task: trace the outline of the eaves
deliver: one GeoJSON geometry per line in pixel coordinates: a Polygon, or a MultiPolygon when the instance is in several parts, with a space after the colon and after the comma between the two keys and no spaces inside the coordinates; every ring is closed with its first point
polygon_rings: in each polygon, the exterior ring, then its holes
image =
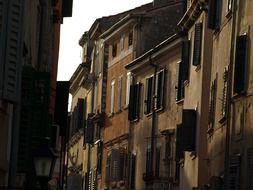
{"type": "Polygon", "coordinates": [[[183,38],[178,34],[174,34],[174,35],[164,41],[148,51],[131,62],[127,65],[124,67],[128,70],[132,72],[146,67],[150,65],[149,61],[150,61],[151,58],[153,62],[154,61],[158,59],[162,56],[166,54],[170,51],[174,49],[180,45],[183,40],[183,38]]]}
{"type": "Polygon", "coordinates": [[[204,10],[206,10],[207,4],[207,0],[193,0],[190,7],[189,7],[184,15],[180,21],[179,20],[178,26],[180,26],[181,27],[183,31],[188,31],[193,25],[197,20],[203,11],[204,10]]]}

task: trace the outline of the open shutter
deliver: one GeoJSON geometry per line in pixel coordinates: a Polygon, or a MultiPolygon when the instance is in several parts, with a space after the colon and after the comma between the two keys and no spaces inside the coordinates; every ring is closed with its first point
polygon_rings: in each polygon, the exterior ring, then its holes
{"type": "Polygon", "coordinates": [[[94,135],[94,123],[91,117],[94,115],[92,114],[88,114],[87,124],[85,134],[86,132],[85,140],[86,138],[86,143],[90,143],[89,144],[93,143],[94,135]]]}
{"type": "Polygon", "coordinates": [[[193,151],[195,150],[196,132],[196,115],[197,115],[195,110],[188,109],[190,110],[185,109],[183,110],[182,121],[182,134],[183,136],[181,140],[182,144],[183,151],[193,151]]]}
{"type": "Polygon", "coordinates": [[[146,79],[145,95],[145,100],[144,100],[145,102],[144,113],[147,114],[151,113],[152,109],[152,103],[153,87],[153,77],[150,77],[146,79]]]}
{"type": "Polygon", "coordinates": [[[234,92],[237,93],[244,93],[246,90],[246,80],[247,76],[246,72],[247,68],[247,49],[248,39],[247,34],[242,35],[237,37],[236,51],[235,60],[234,79],[234,92]]]}
{"type": "Polygon", "coordinates": [[[106,177],[105,175],[106,179],[105,177],[106,181],[107,182],[111,181],[111,154],[109,154],[107,155],[106,166],[106,177]]]}
{"type": "Polygon", "coordinates": [[[253,148],[249,148],[251,149],[248,149],[247,154],[247,177],[248,177],[247,181],[248,189],[253,189],[253,148]]]}
{"type": "Polygon", "coordinates": [[[83,128],[84,120],[84,99],[79,98],[78,101],[77,108],[78,112],[77,110],[77,115],[78,119],[77,124],[78,128],[77,126],[78,129],[83,128]]]}
{"type": "Polygon", "coordinates": [[[122,108],[122,77],[119,77],[118,84],[118,110],[121,110],[122,108]]]}
{"type": "Polygon", "coordinates": [[[180,101],[183,97],[183,88],[184,88],[182,76],[182,69],[180,68],[182,68],[181,64],[182,66],[182,61],[179,63],[177,63],[176,72],[176,78],[177,76],[176,80],[177,78],[176,85],[178,85],[174,88],[176,88],[176,101],[180,101]]]}
{"type": "Polygon", "coordinates": [[[130,91],[129,95],[130,93],[129,99],[128,114],[128,120],[132,121],[134,118],[134,105],[136,101],[136,97],[134,95],[134,85],[131,85],[130,87],[130,91]]]}
{"type": "Polygon", "coordinates": [[[182,51],[180,68],[182,71],[181,70],[182,80],[184,81],[189,79],[189,65],[190,49],[190,40],[186,40],[182,42],[182,51]]]}
{"type": "Polygon", "coordinates": [[[133,97],[134,95],[133,110],[133,119],[137,119],[139,118],[140,106],[140,100],[141,96],[140,98],[141,88],[141,83],[138,83],[134,85],[134,93],[133,97]]]}
{"type": "Polygon", "coordinates": [[[240,157],[239,155],[235,155],[230,158],[229,166],[228,183],[228,190],[239,190],[240,188],[240,157]]]}
{"type": "Polygon", "coordinates": [[[102,159],[103,145],[102,141],[99,141],[97,149],[97,171],[100,175],[101,173],[102,163],[102,159]]]}
{"type": "Polygon", "coordinates": [[[195,30],[194,41],[193,58],[193,65],[196,66],[200,64],[201,59],[202,39],[202,23],[198,23],[196,24],[195,25],[195,30]]]}
{"type": "Polygon", "coordinates": [[[147,148],[146,151],[146,174],[150,174],[148,173],[152,172],[151,159],[151,148],[147,148]]]}
{"type": "Polygon", "coordinates": [[[22,16],[22,1],[20,0],[9,0],[9,7],[7,28],[6,45],[6,52],[4,74],[4,78],[3,83],[4,81],[3,92],[3,98],[8,101],[15,102],[17,102],[20,94],[19,89],[20,91],[19,84],[21,80],[22,57],[22,50],[23,46],[22,39],[22,21],[23,23],[22,16]]]}
{"type": "Polygon", "coordinates": [[[208,11],[208,28],[213,29],[219,29],[220,25],[220,21],[221,5],[221,1],[219,0],[209,0],[208,11]]]}
{"type": "Polygon", "coordinates": [[[161,109],[163,108],[164,98],[164,93],[165,85],[164,87],[165,81],[165,69],[161,70],[161,71],[157,73],[156,78],[157,76],[156,83],[156,94],[155,109],[161,109]]]}

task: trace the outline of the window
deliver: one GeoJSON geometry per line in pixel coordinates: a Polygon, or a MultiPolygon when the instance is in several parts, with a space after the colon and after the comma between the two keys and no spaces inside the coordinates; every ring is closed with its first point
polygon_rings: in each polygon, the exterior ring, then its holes
{"type": "Polygon", "coordinates": [[[124,43],[125,35],[123,35],[120,40],[120,49],[121,51],[124,50],[124,43]]]}
{"type": "Polygon", "coordinates": [[[209,113],[208,128],[208,132],[211,132],[212,131],[214,127],[215,117],[215,110],[217,89],[217,75],[216,77],[212,83],[211,86],[210,96],[209,107],[209,113]]]}
{"type": "Polygon", "coordinates": [[[97,170],[98,174],[101,174],[102,166],[102,157],[103,149],[103,145],[102,141],[99,141],[97,147],[97,170]]]}
{"type": "Polygon", "coordinates": [[[196,66],[200,65],[201,60],[202,46],[202,23],[197,23],[199,24],[195,24],[195,30],[194,41],[193,58],[193,65],[196,66]]]}
{"type": "Polygon", "coordinates": [[[233,0],[227,0],[227,12],[231,12],[232,8],[232,6],[233,0]]]}
{"type": "Polygon", "coordinates": [[[113,43],[112,50],[112,56],[113,58],[117,56],[117,43],[115,43],[114,45],[113,43]]]}
{"type": "Polygon", "coordinates": [[[248,67],[247,69],[247,54],[248,42],[248,38],[247,34],[244,34],[237,37],[236,46],[235,64],[234,73],[234,89],[233,87],[234,93],[241,94],[246,92],[246,87],[247,82],[246,81],[248,72],[247,74],[248,67]]]}
{"type": "Polygon", "coordinates": [[[159,176],[160,172],[160,159],[161,147],[159,146],[160,147],[156,147],[156,156],[155,171],[155,176],[159,176]]]}
{"type": "Polygon", "coordinates": [[[128,38],[128,46],[131,46],[133,43],[133,31],[132,29],[129,33],[128,38]]]}
{"type": "Polygon", "coordinates": [[[139,118],[140,106],[140,99],[141,85],[142,87],[141,83],[136,83],[138,84],[131,85],[130,90],[130,98],[128,112],[128,118],[130,121],[135,120],[139,118]]]}
{"type": "Polygon", "coordinates": [[[216,30],[218,30],[220,26],[221,7],[221,1],[219,0],[209,0],[208,11],[208,28],[216,30]]]}
{"type": "Polygon", "coordinates": [[[123,77],[121,75],[118,80],[118,110],[120,111],[122,108],[122,81],[123,77]]]}
{"type": "Polygon", "coordinates": [[[153,104],[154,102],[154,108],[155,110],[159,110],[163,108],[164,100],[165,79],[165,69],[162,69],[156,73],[155,84],[155,91],[153,94],[154,82],[154,76],[152,76],[146,79],[146,84],[145,99],[144,103],[145,103],[144,113],[147,114],[151,113],[153,104]],[[155,97],[153,103],[153,96],[155,97]]]}
{"type": "Polygon", "coordinates": [[[230,159],[228,173],[229,171],[228,178],[228,189],[240,189],[240,169],[241,169],[240,165],[241,159],[240,155],[232,155],[230,159]]]}
{"type": "Polygon", "coordinates": [[[110,113],[113,114],[114,112],[114,103],[115,89],[115,80],[112,80],[111,85],[111,92],[110,107],[110,113]]]}
{"type": "Polygon", "coordinates": [[[126,86],[126,106],[128,106],[129,102],[130,88],[131,83],[132,85],[133,77],[131,72],[130,72],[127,73],[126,86]]]}

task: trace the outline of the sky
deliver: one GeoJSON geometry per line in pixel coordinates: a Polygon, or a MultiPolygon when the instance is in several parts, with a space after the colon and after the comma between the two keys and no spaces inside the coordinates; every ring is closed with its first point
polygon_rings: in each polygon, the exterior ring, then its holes
{"type": "Polygon", "coordinates": [[[147,3],[152,2],[152,0],[73,0],[73,12],[72,17],[68,18],[64,18],[63,24],[61,26],[61,33],[59,59],[57,81],[65,81],[69,80],[79,64],[81,63],[81,48],[78,43],[81,37],[84,32],[89,30],[91,26],[95,21],[98,18],[115,14],[120,13],[147,3]]]}

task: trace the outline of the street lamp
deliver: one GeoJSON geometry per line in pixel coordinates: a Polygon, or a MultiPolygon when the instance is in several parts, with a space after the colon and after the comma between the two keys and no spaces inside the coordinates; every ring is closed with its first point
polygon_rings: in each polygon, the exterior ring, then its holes
{"type": "Polygon", "coordinates": [[[37,178],[38,177],[40,184],[42,190],[46,190],[48,186],[48,182],[50,178],[51,171],[53,167],[54,161],[54,156],[51,150],[49,149],[48,144],[44,144],[37,149],[34,155],[34,162],[36,174],[37,178]]]}

